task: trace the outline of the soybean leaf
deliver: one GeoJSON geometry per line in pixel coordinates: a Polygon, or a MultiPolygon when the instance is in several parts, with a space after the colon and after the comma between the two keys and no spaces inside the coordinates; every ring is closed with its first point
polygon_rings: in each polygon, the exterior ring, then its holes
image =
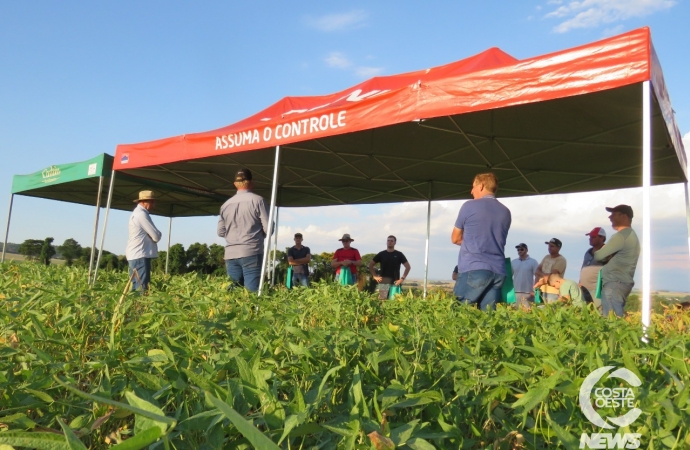
{"type": "Polygon", "coordinates": [[[17,447],[27,447],[39,450],[71,450],[71,449],[64,436],[58,434],[45,432],[6,431],[0,434],[0,444],[5,444],[17,447]]]}
{"type": "Polygon", "coordinates": [[[126,440],[125,441],[110,448],[112,450],[138,450],[144,448],[157,440],[162,434],[159,426],[154,426],[138,434],[133,437],[126,440]]]}
{"type": "Polygon", "coordinates": [[[66,440],[70,449],[73,450],[87,450],[86,446],[81,442],[68,425],[64,423],[62,419],[58,418],[58,422],[62,428],[65,435],[66,440]]]}
{"type": "MultiPolygon", "coordinates": [[[[132,405],[143,410],[148,411],[158,416],[166,417],[161,409],[146,400],[139,398],[133,391],[128,391],[124,394],[130,405],[132,405]]],[[[135,424],[134,431],[135,435],[146,430],[147,430],[153,426],[158,426],[163,434],[167,429],[167,423],[154,419],[149,418],[135,413],[135,424]]]]}
{"type": "Polygon", "coordinates": [[[271,450],[281,450],[275,443],[262,433],[230,406],[226,403],[216,398],[207,391],[205,393],[208,400],[226,416],[243,436],[256,448],[271,450]]]}

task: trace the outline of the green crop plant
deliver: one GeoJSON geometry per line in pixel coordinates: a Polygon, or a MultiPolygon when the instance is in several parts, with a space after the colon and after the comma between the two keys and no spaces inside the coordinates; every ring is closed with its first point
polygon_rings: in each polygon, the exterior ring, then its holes
{"type": "Polygon", "coordinates": [[[353,288],[321,283],[309,289],[270,289],[261,297],[242,291],[226,292],[227,279],[208,275],[155,276],[149,295],[122,294],[127,281],[125,273],[104,271],[94,289],[87,286],[85,270],[79,267],[0,264],[0,448],[84,449],[214,449],[218,448],[345,449],[460,449],[579,448],[580,435],[597,431],[579,410],[578,391],[586,375],[603,366],[626,367],[643,381],[634,399],[643,414],[622,432],[640,433],[642,448],[689,448],[690,340],[687,335],[688,311],[671,311],[656,316],[644,342],[639,319],[602,318],[595,310],[552,305],[526,312],[502,307],[489,314],[462,306],[444,292],[434,292],[425,300],[408,293],[387,302],[353,288]]]}

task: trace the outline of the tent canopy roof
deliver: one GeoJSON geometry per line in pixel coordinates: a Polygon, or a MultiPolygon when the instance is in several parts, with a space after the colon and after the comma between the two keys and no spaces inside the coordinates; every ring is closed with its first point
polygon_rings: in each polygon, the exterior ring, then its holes
{"type": "MultiPolygon", "coordinates": [[[[101,207],[106,205],[108,191],[107,183],[110,179],[114,157],[107,154],[102,154],[85,161],[59,165],[53,165],[34,173],[26,175],[17,175],[13,176],[12,193],[14,194],[95,206],[97,200],[99,177],[104,176],[104,184],[101,196],[101,207]]],[[[212,192],[121,173],[116,175],[117,180],[113,194],[111,209],[132,210],[134,206],[133,199],[137,198],[139,190],[153,189],[159,199],[154,214],[170,217],[210,215],[218,214],[218,205],[226,198],[212,192]]]]}
{"type": "Polygon", "coordinates": [[[400,75],[373,78],[347,90],[321,97],[289,97],[248,118],[222,129],[118,147],[114,163],[115,171],[191,186],[229,196],[233,194],[232,174],[242,166],[254,171],[255,191],[263,196],[270,195],[275,145],[281,145],[278,206],[307,206],[469,198],[470,184],[475,174],[489,170],[498,174],[501,196],[578,192],[632,187],[641,185],[642,81],[653,82],[652,152],[654,185],[686,181],[686,156],[647,27],[594,43],[556,53],[519,61],[496,48],[448,65],[400,75]]]}

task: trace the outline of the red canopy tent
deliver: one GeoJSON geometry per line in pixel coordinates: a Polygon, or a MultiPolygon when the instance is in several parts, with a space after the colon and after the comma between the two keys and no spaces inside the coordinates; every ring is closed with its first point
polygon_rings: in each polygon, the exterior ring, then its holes
{"type": "Polygon", "coordinates": [[[230,174],[242,165],[255,171],[256,192],[271,196],[271,217],[276,206],[307,206],[469,198],[469,183],[476,173],[489,169],[499,174],[501,194],[511,196],[577,192],[643,186],[643,320],[649,324],[649,185],[687,182],[686,156],[648,28],[643,28],[572,49],[519,61],[495,48],[455,63],[406,74],[374,78],[335,94],[312,97],[289,97],[244,120],[221,129],[117,147],[113,170],[197,187],[227,195],[234,193],[230,174]],[[281,151],[285,162],[279,164],[281,151]]]}

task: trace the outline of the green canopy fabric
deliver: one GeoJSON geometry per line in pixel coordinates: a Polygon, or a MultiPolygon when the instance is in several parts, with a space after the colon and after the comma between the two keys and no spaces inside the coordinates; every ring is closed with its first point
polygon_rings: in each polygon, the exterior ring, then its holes
{"type": "MultiPolygon", "coordinates": [[[[100,177],[104,177],[104,187],[101,192],[100,205],[105,207],[107,199],[107,186],[112,172],[113,156],[104,153],[88,160],[66,164],[52,165],[31,174],[13,176],[12,194],[28,196],[93,206],[97,204],[97,194],[100,177]]],[[[120,173],[118,173],[110,208],[129,211],[134,208],[133,200],[137,198],[139,190],[154,190],[157,198],[157,207],[153,214],[166,217],[183,217],[217,215],[220,207],[228,197],[202,189],[120,173]]]]}

